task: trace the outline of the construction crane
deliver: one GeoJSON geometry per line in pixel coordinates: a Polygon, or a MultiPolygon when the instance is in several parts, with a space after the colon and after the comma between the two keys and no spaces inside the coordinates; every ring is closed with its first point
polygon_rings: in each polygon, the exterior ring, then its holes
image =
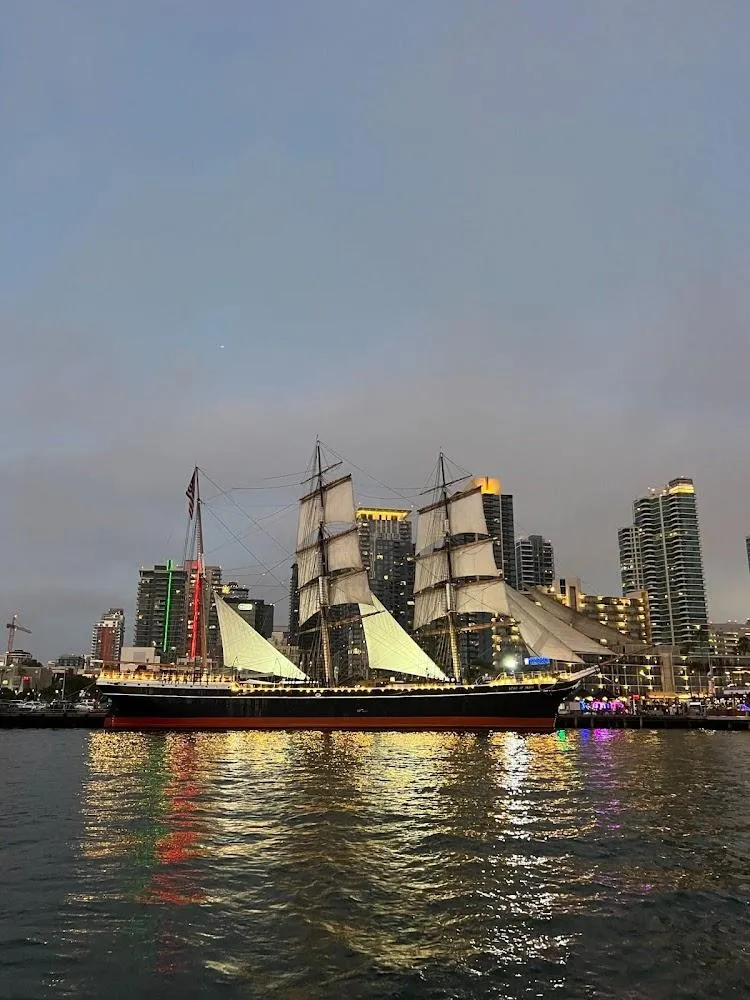
{"type": "Polygon", "coordinates": [[[8,660],[14,649],[15,639],[16,632],[21,632],[31,634],[31,629],[21,625],[18,622],[19,614],[14,614],[11,621],[5,625],[8,630],[7,656],[8,660]]]}

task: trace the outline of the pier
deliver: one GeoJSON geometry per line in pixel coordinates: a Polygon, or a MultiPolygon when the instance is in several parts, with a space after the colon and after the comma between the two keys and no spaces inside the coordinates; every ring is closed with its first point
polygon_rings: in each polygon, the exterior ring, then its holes
{"type": "Polygon", "coordinates": [[[601,728],[618,729],[698,729],[720,731],[750,731],[750,718],[745,714],[740,715],[682,714],[674,715],[654,713],[626,714],[608,712],[592,713],[562,713],[557,716],[556,725],[557,729],[597,729],[601,728]]]}
{"type": "Polygon", "coordinates": [[[88,729],[103,728],[106,711],[91,711],[87,712],[73,711],[6,711],[0,710],[0,728],[67,728],[88,729]]]}
{"type": "MultiPolygon", "coordinates": [[[[569,730],[584,729],[588,730],[605,728],[609,729],[674,730],[750,731],[750,718],[746,715],[708,715],[686,714],[681,715],[597,713],[560,713],[556,720],[556,728],[569,730]]],[[[94,729],[103,728],[107,711],[78,712],[74,711],[24,711],[18,712],[0,711],[0,728],[61,728],[94,729]]]]}

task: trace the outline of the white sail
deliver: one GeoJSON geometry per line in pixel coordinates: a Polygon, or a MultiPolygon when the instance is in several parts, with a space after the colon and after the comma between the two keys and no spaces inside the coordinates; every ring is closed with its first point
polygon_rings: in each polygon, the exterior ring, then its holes
{"type": "Polygon", "coordinates": [[[414,622],[413,626],[415,630],[420,628],[429,623],[446,616],[448,610],[447,606],[446,591],[444,587],[438,587],[415,594],[414,622]]]}
{"type": "Polygon", "coordinates": [[[322,566],[319,546],[315,543],[297,552],[297,587],[300,589],[312,581],[317,579],[322,573],[322,566]]]}
{"type": "Polygon", "coordinates": [[[307,495],[300,500],[297,542],[297,550],[301,549],[318,530],[321,524],[326,525],[341,523],[350,524],[355,521],[355,513],[352,478],[348,475],[338,479],[307,495]]]}
{"type": "MultiPolygon", "coordinates": [[[[327,582],[322,581],[327,591],[326,606],[332,606],[351,604],[370,603],[372,597],[366,571],[362,569],[340,574],[329,578],[327,582]]],[[[317,578],[300,589],[300,610],[299,619],[301,625],[320,610],[320,582],[317,578]]]]}
{"type": "MultiPolygon", "coordinates": [[[[524,594],[518,592],[506,586],[506,591],[510,616],[526,629],[533,649],[537,651],[535,642],[539,642],[539,635],[548,634],[577,654],[589,653],[601,656],[606,650],[597,642],[545,610],[524,594]]],[[[564,657],[552,656],[549,658],[560,659],[564,657]]],[[[540,651],[537,655],[550,655],[540,651]]]]}
{"type": "Polygon", "coordinates": [[[531,655],[546,657],[552,660],[579,664],[584,661],[568,646],[551,633],[535,623],[525,621],[518,624],[521,636],[531,655]]]}
{"type": "Polygon", "coordinates": [[[482,613],[509,615],[509,608],[505,584],[499,579],[489,580],[455,585],[455,610],[457,614],[482,613]]]}
{"type": "MultiPolygon", "coordinates": [[[[481,539],[466,544],[452,546],[450,550],[450,567],[453,580],[457,582],[465,578],[483,577],[490,578],[499,578],[499,572],[496,566],[492,539],[481,539]]],[[[418,556],[415,574],[415,594],[429,588],[447,582],[449,575],[448,550],[443,547],[418,556]]]]}
{"type": "Polygon", "coordinates": [[[414,591],[416,595],[439,584],[444,583],[448,578],[447,549],[439,549],[418,557],[416,561],[414,591]]]}
{"type": "Polygon", "coordinates": [[[495,561],[492,539],[485,539],[451,548],[451,566],[454,579],[477,577],[500,577],[495,561]]]}
{"type": "Polygon", "coordinates": [[[334,573],[342,570],[363,569],[363,564],[359,544],[359,529],[355,527],[350,530],[337,535],[325,540],[326,558],[329,573],[334,573]]]}
{"type": "MultiPolygon", "coordinates": [[[[579,653],[602,655],[603,648],[590,638],[543,609],[525,595],[518,592],[499,579],[454,584],[455,605],[453,610],[458,614],[471,613],[488,613],[512,619],[516,622],[522,639],[532,654],[570,663],[582,663],[579,653]]],[[[436,587],[415,595],[414,629],[418,628],[445,617],[447,610],[446,587],[436,587]]]]}
{"type": "Polygon", "coordinates": [[[299,622],[300,626],[306,622],[320,610],[320,604],[318,594],[318,582],[316,579],[313,583],[299,590],[299,622]]]}
{"type": "Polygon", "coordinates": [[[250,625],[229,605],[218,594],[214,594],[222,642],[224,665],[233,669],[241,669],[291,680],[307,680],[307,675],[288,659],[250,625]]]}
{"type": "MultiPolygon", "coordinates": [[[[322,544],[325,551],[328,572],[332,573],[343,570],[361,569],[363,565],[359,545],[358,529],[355,527],[348,530],[324,539],[322,544]]],[[[321,546],[317,541],[298,551],[298,587],[302,587],[322,574],[321,546]]]]}
{"type": "MultiPolygon", "coordinates": [[[[448,533],[452,535],[469,534],[488,535],[480,486],[470,490],[456,494],[448,500],[448,533]]],[[[446,533],[446,511],[444,502],[438,502],[420,510],[418,514],[416,551],[420,552],[442,541],[446,533]]]]}
{"type": "MultiPolygon", "coordinates": [[[[511,615],[506,584],[499,578],[453,584],[454,606],[452,610],[458,614],[479,613],[487,613],[495,615],[511,615]]],[[[414,626],[415,630],[448,614],[446,587],[435,587],[434,589],[415,594],[415,607],[414,626]]]]}
{"type": "Polygon", "coordinates": [[[360,604],[359,609],[362,619],[369,664],[369,668],[443,681],[448,681],[447,677],[398,623],[373,594],[370,604],[360,604]]]}

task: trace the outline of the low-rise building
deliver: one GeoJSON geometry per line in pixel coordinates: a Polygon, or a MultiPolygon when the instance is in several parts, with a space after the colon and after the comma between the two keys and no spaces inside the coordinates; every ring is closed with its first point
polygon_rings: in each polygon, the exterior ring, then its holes
{"type": "Polygon", "coordinates": [[[721,657],[747,656],[750,652],[750,620],[743,623],[734,621],[719,623],[709,623],[709,644],[711,655],[721,657]]]}
{"type": "Polygon", "coordinates": [[[638,591],[619,596],[584,593],[580,579],[576,577],[557,578],[554,583],[544,589],[562,604],[632,639],[651,645],[652,640],[651,632],[648,595],[646,591],[638,591]]]}
{"type": "Polygon", "coordinates": [[[220,587],[221,597],[238,615],[266,639],[270,639],[273,632],[274,618],[274,605],[267,603],[261,599],[252,597],[248,588],[241,586],[233,580],[220,587]]]}
{"type": "Polygon", "coordinates": [[[160,663],[160,658],[154,646],[131,646],[122,648],[120,668],[122,672],[131,672],[141,667],[157,667],[160,663]]]}

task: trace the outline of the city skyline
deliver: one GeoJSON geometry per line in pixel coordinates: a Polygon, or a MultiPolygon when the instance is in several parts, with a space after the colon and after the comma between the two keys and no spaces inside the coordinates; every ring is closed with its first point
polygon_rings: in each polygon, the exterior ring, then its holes
{"type": "MultiPolygon", "coordinates": [[[[223,487],[256,487],[231,496],[282,544],[259,532],[251,541],[261,566],[207,514],[206,541],[231,576],[282,606],[292,528],[273,512],[296,497],[273,483],[299,483],[316,434],[376,478],[359,478],[360,504],[412,503],[441,449],[465,469],[498,476],[514,499],[517,535],[542,530],[554,543],[558,574],[579,576],[591,592],[617,593],[617,528],[628,521],[631,498],[676,476],[691,475],[699,489],[709,608],[715,619],[744,619],[750,603],[745,547],[750,470],[742,460],[750,407],[745,383],[750,287],[750,205],[745,195],[750,135],[745,127],[750,7],[681,0],[613,5],[584,0],[575,6],[415,0],[412,5],[323,3],[312,17],[275,5],[228,5],[223,15],[190,0],[176,8],[134,0],[113,17],[91,0],[68,6],[41,1],[0,7],[4,76],[0,117],[7,153],[0,166],[6,208],[0,247],[0,307],[4,352],[0,606],[29,623],[37,656],[85,646],[91,624],[105,607],[127,605],[137,566],[180,557],[184,526],[180,495],[196,461],[223,487]]],[[[227,498],[215,510],[240,536],[248,530],[227,498]]]]}
{"type": "MultiPolygon", "coordinates": [[[[285,630],[289,627],[289,603],[291,599],[290,578],[293,582],[292,562],[293,558],[290,554],[287,568],[277,567],[279,582],[271,587],[272,597],[267,590],[263,596],[263,584],[250,582],[244,585],[234,582],[224,587],[224,590],[239,588],[238,592],[243,600],[247,599],[259,601],[262,606],[265,601],[272,620],[275,613],[277,625],[282,625],[285,630]],[[281,591],[286,591],[280,597],[281,591]]],[[[365,524],[369,518],[390,513],[402,520],[404,516],[413,526],[416,508],[406,509],[402,506],[389,506],[386,502],[378,507],[371,505],[358,508],[358,514],[364,515],[365,524]]],[[[129,602],[124,602],[127,630],[124,634],[125,640],[132,638],[133,645],[139,645],[138,636],[138,600],[136,596],[129,602]]],[[[496,486],[499,490],[498,480],[485,476],[471,478],[467,476],[467,486],[471,480],[484,487],[485,513],[487,517],[494,512],[494,508],[487,503],[489,497],[497,502],[496,486]],[[492,489],[487,489],[489,483],[492,489]]],[[[620,544],[620,561],[617,574],[618,584],[609,593],[639,590],[642,581],[635,579],[626,581],[622,561],[623,552],[621,539],[620,544]]],[[[537,535],[519,537],[516,541],[516,547],[533,539],[544,544],[545,552],[552,560],[547,571],[555,576],[554,550],[549,540],[537,535]]],[[[656,498],[671,485],[686,481],[692,484],[692,480],[681,477],[672,481],[663,487],[649,487],[648,494],[633,503],[637,504],[649,498],[656,498]]],[[[155,570],[165,574],[169,566],[169,560],[160,566],[156,563],[151,570],[140,566],[139,574],[142,586],[144,578],[153,576],[155,570]]],[[[223,573],[238,575],[236,569],[223,570],[221,565],[207,567],[211,574],[216,574],[219,581],[223,573]]],[[[171,565],[175,575],[185,582],[185,571],[183,565],[175,562],[171,565]]],[[[67,653],[86,651],[86,643],[82,642],[79,647],[69,645],[64,647],[67,653]]],[[[750,618],[750,609],[746,615],[737,618],[727,617],[726,621],[742,624],[750,618]]],[[[52,655],[40,658],[44,662],[50,660],[61,654],[62,647],[56,646],[52,655]]],[[[545,581],[538,580],[528,581],[529,586],[545,585],[553,582],[551,578],[545,581]]],[[[597,588],[587,582],[585,588],[593,593],[603,593],[605,588],[597,588]]],[[[709,622],[723,623],[724,618],[711,614],[709,609],[709,622]]],[[[618,537],[625,531],[633,529],[618,529],[618,537]]],[[[293,492],[297,492],[295,487],[285,487],[293,492]]],[[[93,627],[94,632],[100,622],[95,622],[93,627]]],[[[101,621],[106,619],[109,612],[102,616],[101,621]]],[[[157,626],[159,630],[163,629],[163,622],[157,626]]],[[[178,616],[185,613],[184,607],[181,613],[178,609],[178,616]]],[[[579,587],[582,581],[576,577],[579,587]]],[[[374,590],[381,593],[377,585],[374,590]]],[[[111,608],[111,612],[122,609],[111,608]]],[[[92,628],[89,624],[89,636],[92,628]]],[[[141,636],[141,640],[150,643],[141,636]]],[[[178,589],[178,603],[180,598],[178,589]]],[[[749,539],[745,539],[746,545],[749,539]]]]}

